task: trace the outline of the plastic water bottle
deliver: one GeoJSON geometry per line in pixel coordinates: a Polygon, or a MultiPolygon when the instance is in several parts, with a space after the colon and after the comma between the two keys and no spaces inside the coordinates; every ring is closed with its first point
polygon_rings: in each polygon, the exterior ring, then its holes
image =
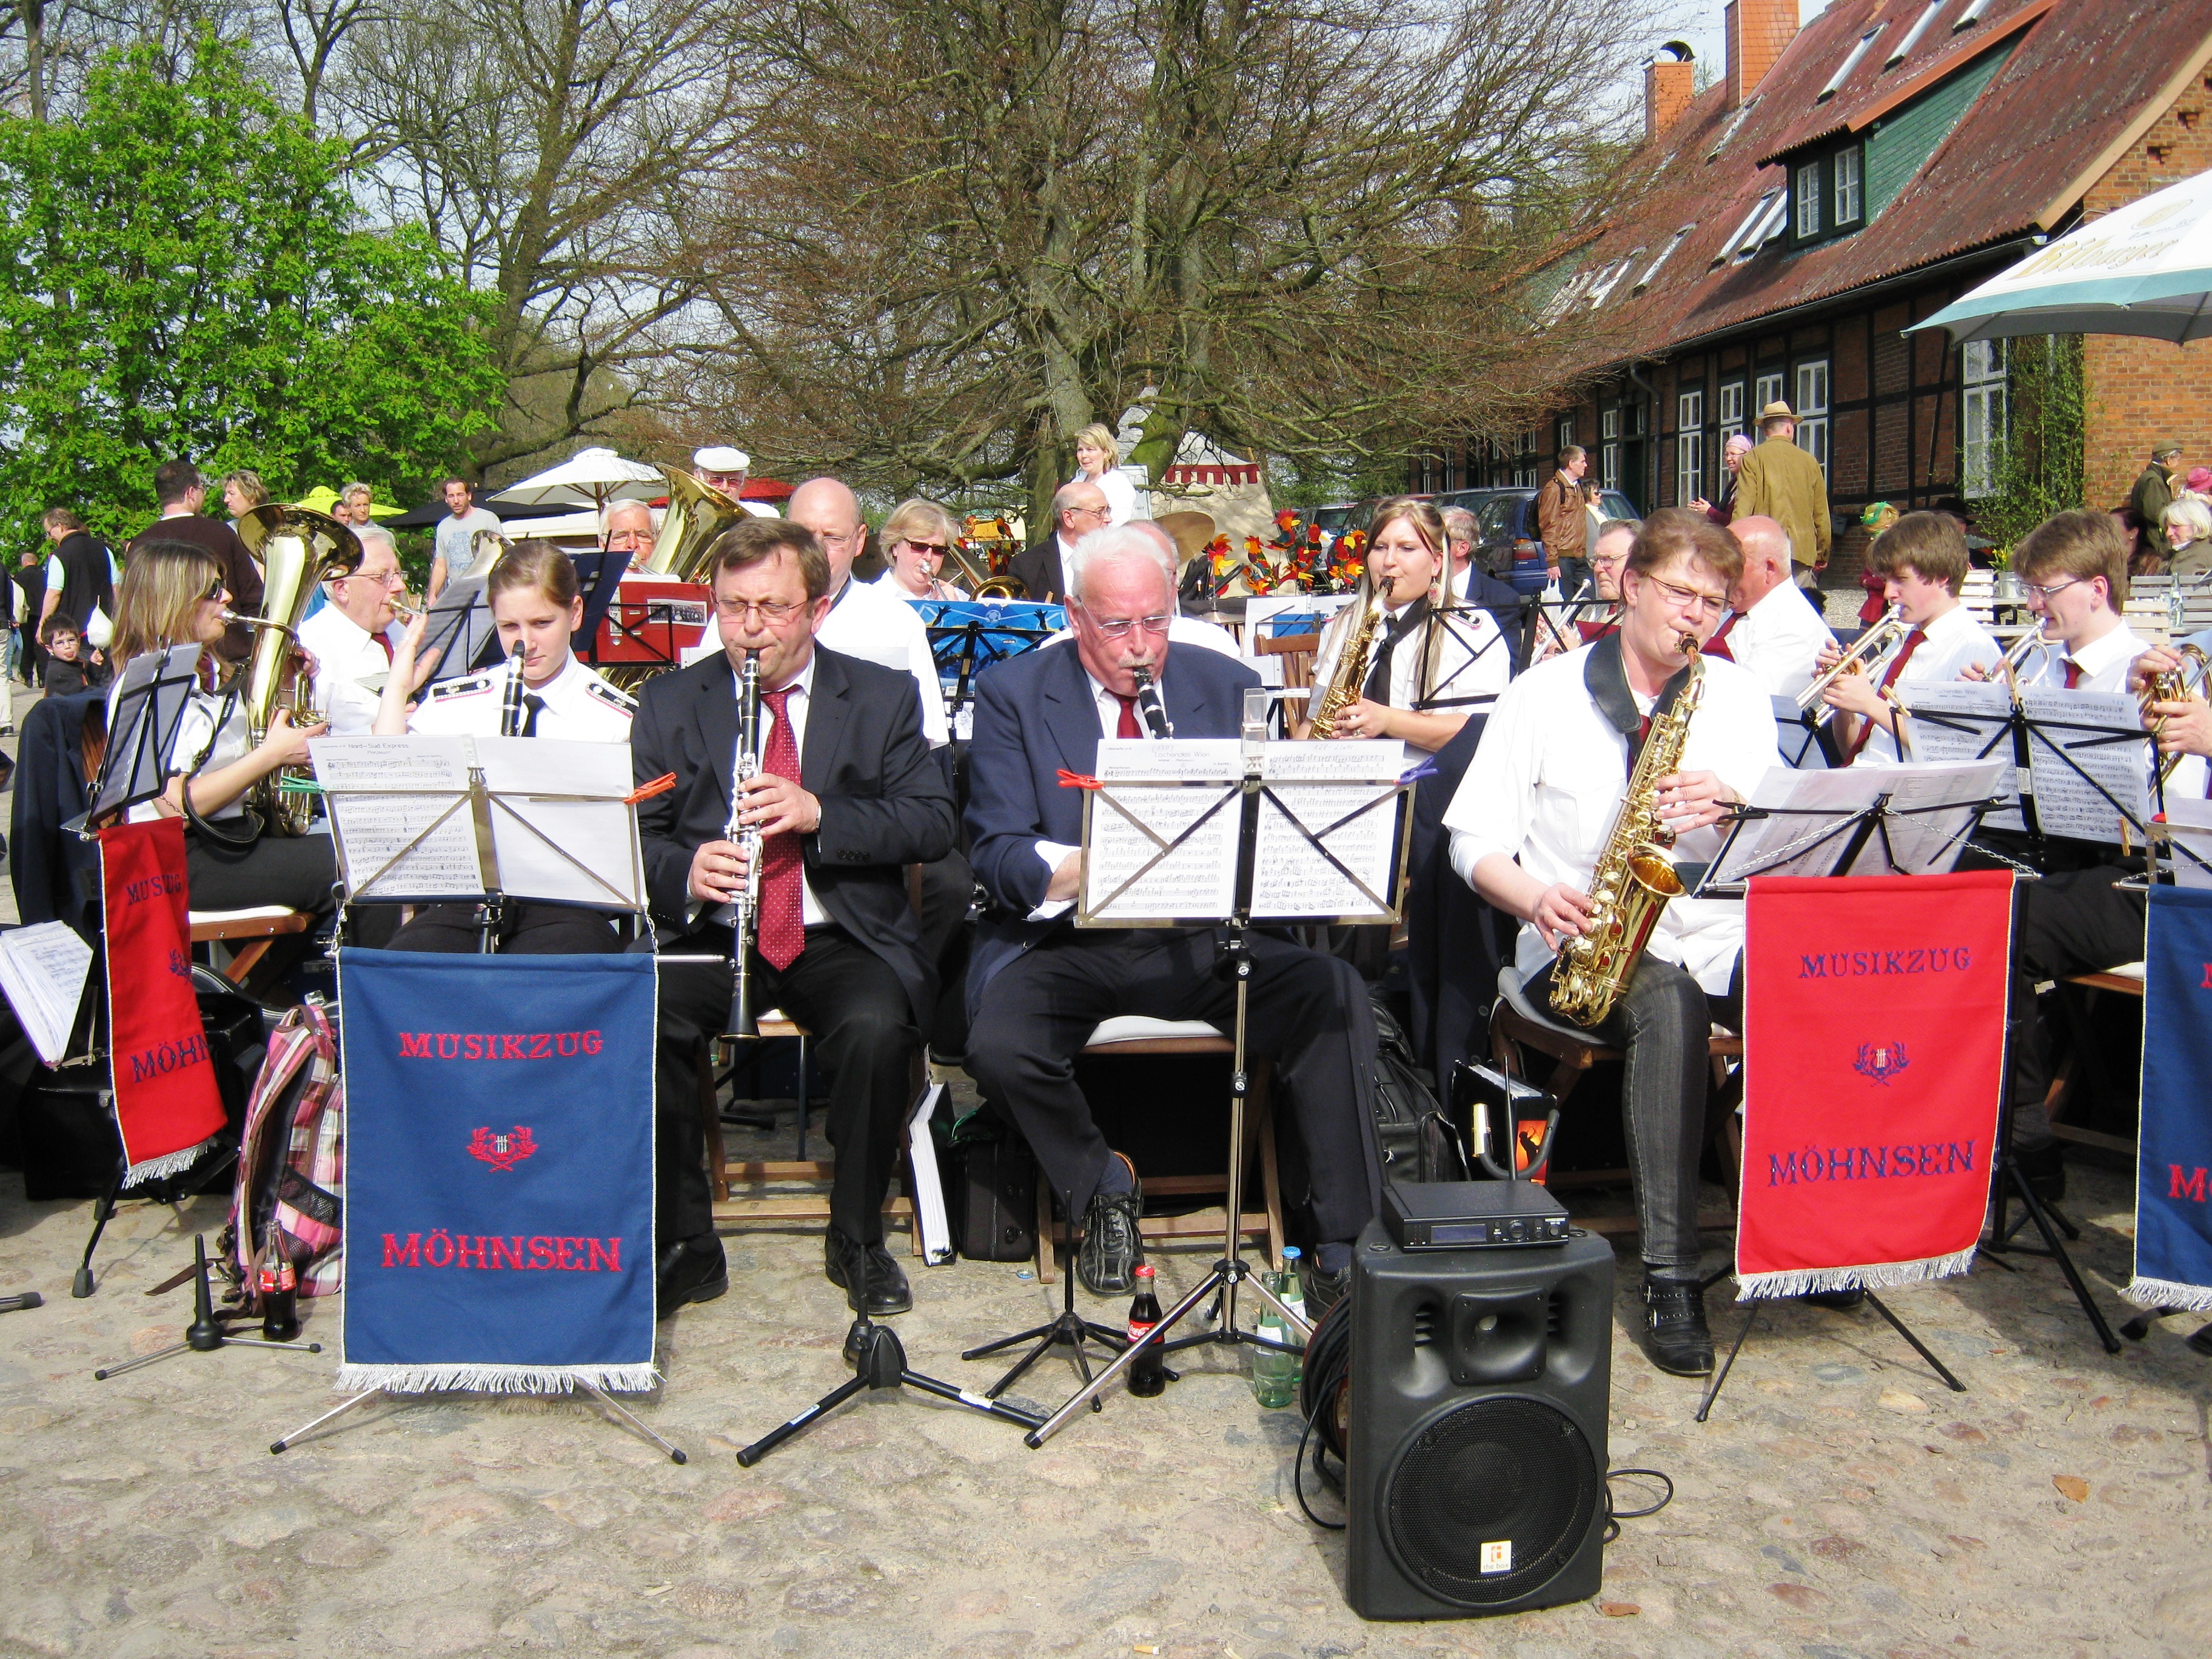
{"type": "MultiPolygon", "coordinates": [[[[1149,1263],[1137,1265],[1134,1272],[1137,1285],[1127,1325],[1127,1340],[1133,1346],[1158,1325],[1162,1316],[1155,1289],[1155,1270],[1149,1263]]],[[[1126,1375],[1128,1393],[1140,1397],[1158,1396],[1164,1392],[1166,1381],[1164,1352],[1158,1342],[1147,1345],[1131,1364],[1126,1375]]]]}
{"type": "MultiPolygon", "coordinates": [[[[1273,1409],[1290,1406],[1297,1397],[1302,1369],[1300,1355],[1263,1346],[1255,1346],[1252,1358],[1252,1385],[1255,1398],[1263,1407],[1273,1409]]],[[[1257,1334],[1274,1341],[1297,1345],[1300,1339],[1272,1306],[1262,1302],[1257,1322],[1257,1334]]],[[[1285,1300],[1284,1273],[1267,1273],[1261,1276],[1267,1288],[1285,1300]]]]}

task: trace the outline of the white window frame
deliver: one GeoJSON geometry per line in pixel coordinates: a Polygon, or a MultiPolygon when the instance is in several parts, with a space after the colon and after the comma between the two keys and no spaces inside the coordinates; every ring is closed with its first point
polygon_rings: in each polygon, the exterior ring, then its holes
{"type": "Polygon", "coordinates": [[[1972,341],[1961,348],[1960,433],[1960,494],[1968,500],[1986,497],[1996,491],[2008,416],[2008,369],[2002,341],[1972,341]]]}
{"type": "Polygon", "coordinates": [[[1676,505],[1684,505],[1704,495],[1704,427],[1705,392],[1702,387],[1678,392],[1677,428],[1677,471],[1676,505]]]}
{"type": "Polygon", "coordinates": [[[1620,489],[1619,478],[1621,456],[1621,445],[1618,441],[1621,428],[1620,410],[1616,406],[1601,410],[1600,428],[1601,487],[1609,491],[1620,489]]]}
{"type": "Polygon", "coordinates": [[[1746,383],[1741,380],[1722,382],[1718,389],[1718,405],[1719,440],[1724,452],[1728,440],[1745,431],[1744,406],[1746,383]]]}
{"type": "Polygon", "coordinates": [[[1711,263],[1717,266],[1727,261],[1765,216],[1778,192],[1772,188],[1763,193],[1734,232],[1717,252],[1711,263]]]}
{"type": "Polygon", "coordinates": [[[1796,236],[1801,240],[1818,237],[1822,228],[1822,189],[1820,161],[1816,159],[1798,166],[1794,172],[1792,191],[1796,236]]]}
{"type": "Polygon", "coordinates": [[[1859,222],[1863,217],[1863,149],[1854,144],[1837,151],[1832,160],[1832,224],[1838,228],[1859,222]]]}
{"type": "Polygon", "coordinates": [[[1990,3],[1990,0],[1968,0],[1968,4],[1953,25],[1954,33],[1977,23],[1990,3]]]}
{"type": "Polygon", "coordinates": [[[1885,70],[1903,60],[1920,40],[1950,0],[1929,0],[1921,15],[1887,56],[1883,67],[1885,70]]]}
{"type": "Polygon", "coordinates": [[[1561,453],[1575,444],[1575,423],[1572,416],[1560,418],[1557,425],[1557,450],[1561,453]]]}
{"type": "Polygon", "coordinates": [[[1695,228],[1694,222],[1679,227],[1668,242],[1640,276],[1632,289],[1632,294],[1640,294],[1647,289],[1658,272],[1674,252],[1695,228]]]}
{"type": "Polygon", "coordinates": [[[1785,376],[1779,373],[1760,374],[1757,377],[1750,420],[1755,424],[1759,412],[1768,404],[1782,398],[1785,376]]]}
{"type": "Polygon", "coordinates": [[[1641,246],[1631,250],[1627,255],[1607,267],[1597,283],[1593,285],[1588,302],[1590,308],[1595,309],[1603,302],[1632,266],[1636,259],[1647,251],[1641,246]]]}
{"type": "Polygon", "coordinates": [[[1762,199],[1765,205],[1765,212],[1734,254],[1735,263],[1747,262],[1769,241],[1783,233],[1788,223],[1790,198],[1787,189],[1778,189],[1762,199]]]}
{"type": "Polygon", "coordinates": [[[1802,361],[1795,368],[1796,398],[1793,405],[1797,416],[1796,442],[1820,465],[1825,474],[1829,465],[1829,413],[1831,404],[1831,363],[1827,357],[1802,361]]]}

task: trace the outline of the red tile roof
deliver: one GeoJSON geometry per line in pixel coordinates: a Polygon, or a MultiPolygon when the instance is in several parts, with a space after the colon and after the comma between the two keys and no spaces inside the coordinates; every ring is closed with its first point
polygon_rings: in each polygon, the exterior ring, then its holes
{"type": "Polygon", "coordinates": [[[1972,0],[1948,0],[1902,63],[1884,61],[1925,10],[1926,0],[1836,0],[1793,40],[1736,121],[1722,75],[1647,151],[1659,183],[1632,215],[1590,243],[1576,264],[1586,273],[1643,249],[1599,306],[1604,358],[1650,355],[2055,225],[2125,147],[2212,58],[2212,0],[1990,0],[1976,23],[1954,30],[1972,0]],[[1949,136],[1869,225],[1854,233],[1794,252],[1779,238],[1743,263],[1712,263],[1765,192],[1786,187],[1786,167],[1773,158],[1870,124],[2005,40],[2016,42],[2008,58],[1949,136]],[[1862,37],[1878,22],[1885,29],[1834,95],[1816,96],[1862,37]],[[1695,224],[1640,295],[1630,290],[1681,226],[1695,224]]]}

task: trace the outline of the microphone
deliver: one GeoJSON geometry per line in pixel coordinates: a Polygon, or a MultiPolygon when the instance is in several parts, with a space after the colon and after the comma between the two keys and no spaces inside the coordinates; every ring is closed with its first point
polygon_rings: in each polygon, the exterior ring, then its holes
{"type": "Polygon", "coordinates": [[[1173,726],[1168,717],[1152,668],[1146,665],[1137,665],[1133,671],[1138,709],[1152,738],[1164,740],[1173,738],[1173,726]]]}

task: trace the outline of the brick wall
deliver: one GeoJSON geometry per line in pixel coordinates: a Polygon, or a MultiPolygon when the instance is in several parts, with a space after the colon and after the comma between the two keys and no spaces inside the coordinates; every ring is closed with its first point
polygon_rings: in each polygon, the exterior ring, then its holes
{"type": "MultiPolygon", "coordinates": [[[[2154,442],[2169,440],[2184,445],[2183,466],[2212,462],[2212,343],[2198,342],[2185,347],[2127,337],[2092,335],[2085,339],[2085,496],[2092,506],[2117,507],[2124,501],[2154,442]]],[[[2096,216],[2154,191],[2212,168],[2212,75],[2188,86],[2154,127],[2093,186],[2083,199],[2084,218],[2096,216]]]]}

